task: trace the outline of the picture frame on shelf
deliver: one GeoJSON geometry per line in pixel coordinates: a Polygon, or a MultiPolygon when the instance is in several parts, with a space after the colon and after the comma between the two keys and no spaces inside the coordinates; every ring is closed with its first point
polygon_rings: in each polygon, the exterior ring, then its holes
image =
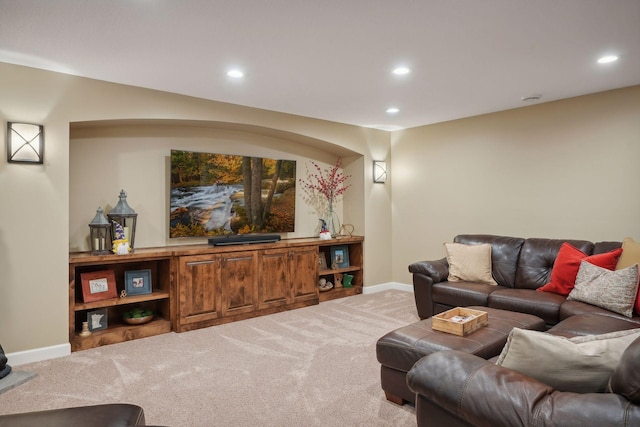
{"type": "Polygon", "coordinates": [[[143,295],[152,293],[152,280],[150,268],[145,270],[137,270],[125,271],[125,290],[127,295],[143,295]]]}
{"type": "Polygon", "coordinates": [[[349,249],[347,245],[337,245],[335,246],[331,246],[330,250],[331,260],[331,268],[335,269],[346,268],[350,267],[349,258],[349,249]]]}
{"type": "Polygon", "coordinates": [[[328,270],[329,268],[328,264],[327,263],[326,255],[324,252],[320,252],[319,255],[319,269],[322,270],[328,270]]]}
{"type": "Polygon", "coordinates": [[[102,270],[93,272],[81,273],[81,280],[83,299],[85,303],[103,300],[117,297],[117,292],[114,270],[102,270]]]}
{"type": "Polygon", "coordinates": [[[102,308],[104,309],[100,309],[87,312],[87,319],[89,331],[94,332],[94,331],[103,330],[108,328],[108,312],[106,308],[102,308]]]}

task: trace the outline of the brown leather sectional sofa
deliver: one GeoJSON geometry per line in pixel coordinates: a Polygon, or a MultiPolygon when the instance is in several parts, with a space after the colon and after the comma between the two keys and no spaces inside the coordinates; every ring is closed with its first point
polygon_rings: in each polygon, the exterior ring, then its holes
{"type": "Polygon", "coordinates": [[[145,418],[143,409],[137,405],[127,404],[103,404],[99,405],[65,408],[16,414],[0,415],[0,427],[40,427],[44,426],[51,427],[116,427],[145,426],[145,418]]]}
{"type": "MultiPolygon", "coordinates": [[[[520,238],[486,235],[459,235],[454,238],[454,243],[469,244],[488,243],[492,245],[492,274],[499,286],[469,282],[448,282],[448,265],[445,257],[436,261],[424,261],[411,264],[408,269],[413,275],[414,295],[419,316],[423,319],[457,306],[466,306],[477,305],[532,314],[543,319],[550,326],[577,314],[598,314],[628,320],[626,317],[585,303],[574,301],[567,301],[565,297],[554,293],[535,291],[550,281],[551,272],[562,243],[567,242],[588,255],[604,253],[620,247],[622,242],[600,242],[594,243],[583,240],[569,240],[534,238],[520,238]]],[[[635,317],[631,320],[640,324],[640,317],[635,317]]],[[[585,334],[597,333],[589,330],[585,334]]],[[[581,335],[578,330],[574,335],[581,335]]]]}
{"type": "Polygon", "coordinates": [[[569,426],[589,427],[640,426],[640,337],[628,347],[610,380],[611,393],[583,393],[560,392],[545,384],[513,370],[502,367],[476,356],[456,351],[443,351],[426,356],[416,363],[407,376],[409,386],[417,395],[416,404],[417,426],[445,426],[449,427],[474,426],[498,427],[531,426],[545,427],[550,426],[564,427],[569,426]]]}
{"type": "MultiPolygon", "coordinates": [[[[640,425],[640,339],[637,339],[626,351],[610,382],[611,393],[594,393],[580,394],[558,391],[536,380],[509,369],[495,365],[494,361],[457,351],[441,351],[425,357],[415,364],[407,376],[408,386],[417,394],[416,409],[419,426],[512,426],[516,425],[557,426],[625,426],[640,425]]],[[[621,242],[592,242],[581,240],[569,240],[481,235],[458,235],[453,242],[465,244],[491,243],[492,247],[492,272],[498,286],[469,282],[448,282],[448,265],[446,259],[418,262],[410,265],[409,270],[413,275],[414,293],[419,316],[423,319],[457,306],[483,306],[535,315],[544,320],[548,328],[547,333],[569,337],[600,334],[622,330],[640,328],[640,317],[628,318],[610,311],[553,293],[535,291],[549,282],[552,269],[562,243],[568,242],[588,255],[605,253],[621,246],[621,242]]]]}

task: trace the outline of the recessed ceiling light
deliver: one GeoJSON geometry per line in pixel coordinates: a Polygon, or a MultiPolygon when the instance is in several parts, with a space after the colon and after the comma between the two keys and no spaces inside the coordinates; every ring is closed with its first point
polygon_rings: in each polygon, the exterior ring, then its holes
{"type": "Polygon", "coordinates": [[[600,64],[605,64],[614,62],[618,60],[618,56],[614,55],[608,55],[600,58],[596,61],[600,64]]]}
{"type": "Polygon", "coordinates": [[[408,67],[402,66],[400,66],[393,69],[392,73],[396,75],[405,75],[410,73],[411,71],[408,67]]]}
{"type": "Polygon", "coordinates": [[[533,95],[527,96],[521,98],[522,101],[525,102],[532,102],[540,100],[542,96],[537,94],[533,95]]]}
{"type": "Polygon", "coordinates": [[[399,108],[395,107],[391,107],[387,109],[386,112],[390,114],[395,114],[399,112],[400,111],[399,108]]]}
{"type": "Polygon", "coordinates": [[[231,69],[233,70],[229,70],[227,73],[228,76],[234,78],[241,78],[245,75],[244,74],[241,70],[237,69],[231,69]]]}

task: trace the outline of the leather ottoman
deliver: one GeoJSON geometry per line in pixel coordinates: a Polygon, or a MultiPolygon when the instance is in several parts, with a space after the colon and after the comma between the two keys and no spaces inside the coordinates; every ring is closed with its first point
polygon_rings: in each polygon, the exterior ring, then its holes
{"type": "Polygon", "coordinates": [[[488,313],[488,324],[474,332],[464,337],[432,330],[431,317],[395,330],[385,335],[378,340],[376,348],[377,359],[381,364],[381,384],[387,399],[398,404],[403,404],[407,402],[415,403],[415,394],[410,391],[406,383],[406,374],[417,361],[428,354],[443,350],[457,350],[476,355],[488,359],[498,355],[506,343],[508,335],[514,327],[524,329],[544,331],[546,329],[544,320],[532,315],[472,305],[471,309],[484,311],[488,313]]]}

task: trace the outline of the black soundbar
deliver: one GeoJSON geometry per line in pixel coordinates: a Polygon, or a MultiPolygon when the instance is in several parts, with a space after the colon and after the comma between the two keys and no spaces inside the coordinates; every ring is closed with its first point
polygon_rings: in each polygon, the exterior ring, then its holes
{"type": "Polygon", "coordinates": [[[213,246],[230,245],[252,244],[263,243],[272,243],[281,240],[281,235],[257,234],[247,234],[245,235],[228,235],[212,237],[208,239],[208,243],[213,246]]]}

